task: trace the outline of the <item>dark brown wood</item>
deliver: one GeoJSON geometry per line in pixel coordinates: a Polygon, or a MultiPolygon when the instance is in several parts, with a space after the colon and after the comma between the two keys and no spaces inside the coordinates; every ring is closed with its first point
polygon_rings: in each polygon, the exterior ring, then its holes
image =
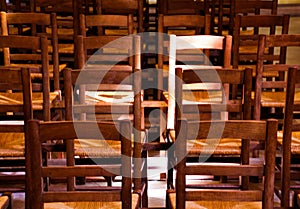
{"type": "MultiPolygon", "coordinates": [[[[27,130],[27,121],[33,118],[32,93],[31,80],[30,73],[30,69],[26,68],[21,69],[19,68],[13,68],[11,69],[2,67],[0,71],[1,77],[0,81],[1,85],[0,84],[2,98],[0,104],[0,108],[2,116],[1,123],[0,127],[0,131],[4,137],[1,137],[2,144],[6,144],[6,141],[13,144],[17,142],[22,140],[26,143],[28,139],[27,130]],[[14,95],[20,98],[20,102],[5,102],[5,97],[10,98],[14,98],[14,95]],[[17,119],[15,113],[21,114],[25,115],[21,118],[17,119]],[[8,120],[11,120],[11,122],[15,122],[15,124],[9,122],[8,120]],[[24,135],[20,134],[24,132],[24,135]],[[5,115],[7,117],[2,117],[5,115]]],[[[1,171],[11,171],[15,172],[20,171],[24,171],[24,166],[18,166],[15,164],[10,164],[10,157],[16,157],[17,154],[11,153],[11,149],[7,149],[6,153],[1,153],[1,164],[4,165],[6,160],[9,166],[1,166],[1,171]]],[[[19,159],[17,162],[25,162],[26,158],[24,159],[25,155],[24,148],[17,151],[19,159]]],[[[15,179],[18,183],[18,176],[11,175],[7,175],[7,178],[3,178],[5,182],[14,182],[15,179]]],[[[10,191],[24,191],[24,187],[17,186],[15,185],[11,185],[10,191]]],[[[0,188],[1,191],[6,191],[5,186],[0,188]]],[[[5,147],[3,147],[2,151],[5,152],[5,147]]],[[[24,178],[20,181],[24,182],[24,178]]]]}
{"type": "MultiPolygon", "coordinates": [[[[59,72],[60,68],[58,56],[58,47],[57,26],[56,13],[49,14],[45,14],[39,13],[38,14],[32,13],[11,13],[1,12],[1,35],[27,35],[36,36],[41,34],[47,36],[49,43],[49,47],[51,47],[51,54],[49,50],[49,61],[51,65],[51,77],[53,77],[54,83],[54,90],[60,90],[59,81],[59,72]],[[16,28],[18,30],[12,30],[16,28]],[[52,32],[47,32],[49,30],[52,32]]],[[[16,64],[16,63],[21,64],[20,60],[32,60],[33,55],[23,54],[18,58],[13,54],[15,53],[10,53],[10,49],[5,49],[4,54],[5,58],[4,61],[5,65],[16,64]]],[[[41,60],[40,57],[35,60],[41,60]]],[[[38,66],[36,63],[34,66],[38,66]]]]}
{"type": "MultiPolygon", "coordinates": [[[[124,37],[116,46],[117,49],[128,49],[130,57],[134,51],[134,56],[130,63],[116,65],[105,65],[105,63],[97,64],[93,65],[93,63],[86,68],[79,70],[65,69],[64,73],[65,85],[66,110],[69,118],[73,112],[73,120],[88,120],[92,118],[94,120],[106,120],[110,121],[120,117],[129,119],[133,121],[134,133],[134,144],[133,155],[135,156],[134,165],[135,163],[134,172],[135,177],[134,182],[134,188],[138,190],[142,187],[140,172],[143,166],[141,154],[142,150],[142,144],[145,140],[145,136],[143,127],[144,119],[142,113],[141,70],[141,63],[140,59],[141,49],[141,41],[139,36],[124,37]],[[78,100],[73,100],[73,96],[74,89],[79,89],[79,96],[78,100]],[[122,102],[116,102],[111,99],[118,99],[118,92],[121,92],[120,96],[127,99],[122,102]],[[88,98],[85,93],[89,91],[97,91],[100,93],[90,94],[88,98]]],[[[104,44],[103,39],[108,37],[95,36],[85,37],[79,36],[77,40],[81,43],[78,48],[80,50],[85,50],[90,47],[97,49],[101,48],[104,44]]],[[[82,59],[79,63],[84,67],[84,52],[77,55],[82,59]]],[[[110,37],[117,40],[117,37],[110,37]]],[[[148,198],[144,196],[143,198],[148,198]]]]}
{"type": "MultiPolygon", "coordinates": [[[[185,201],[195,201],[199,200],[208,201],[227,201],[261,201],[262,208],[273,208],[274,202],[274,181],[276,148],[277,138],[277,120],[274,119],[266,121],[248,120],[239,121],[233,120],[223,121],[224,129],[220,131],[220,138],[225,137],[246,139],[250,138],[253,140],[261,140],[265,142],[265,151],[266,153],[265,164],[252,164],[247,166],[238,163],[232,166],[231,165],[223,162],[219,162],[219,166],[204,162],[198,163],[186,163],[187,159],[187,144],[188,140],[193,140],[197,138],[197,136],[203,136],[203,133],[208,133],[210,129],[220,130],[220,122],[210,121],[195,121],[191,122],[186,120],[181,120],[176,123],[177,136],[175,146],[175,155],[177,160],[176,187],[176,207],[186,208],[185,201]],[[215,186],[212,188],[204,188],[197,190],[186,190],[186,175],[190,174],[195,175],[217,175],[238,174],[239,172],[246,176],[251,176],[256,169],[258,172],[254,175],[264,176],[264,190],[248,189],[239,190],[222,188],[215,186]],[[253,133],[258,133],[252,135],[249,133],[248,128],[253,125],[253,133]]],[[[215,132],[210,134],[214,136],[215,132]]],[[[216,136],[211,137],[216,138],[216,136]]]]}
{"type": "MultiPolygon", "coordinates": [[[[29,182],[36,182],[27,186],[29,186],[27,207],[32,208],[44,208],[43,203],[46,202],[59,202],[94,201],[102,201],[106,202],[115,201],[122,201],[122,208],[132,208],[131,201],[132,190],[131,175],[132,164],[131,163],[131,127],[129,121],[99,122],[93,122],[94,126],[91,126],[91,122],[74,122],[68,121],[52,122],[40,122],[32,119],[29,123],[29,133],[31,141],[27,143],[28,149],[27,157],[30,159],[30,163],[26,171],[29,175],[29,182]],[[121,147],[122,159],[121,164],[114,164],[112,170],[108,170],[108,165],[103,166],[99,165],[51,166],[43,165],[42,162],[42,151],[43,143],[58,138],[64,141],[73,140],[79,138],[83,141],[82,134],[74,132],[75,127],[79,128],[79,130],[84,130],[83,132],[88,134],[87,138],[92,139],[117,140],[121,141],[121,147]],[[45,191],[43,185],[43,177],[49,176],[62,177],[82,176],[107,175],[112,175],[108,173],[115,171],[122,174],[122,187],[117,190],[111,187],[107,187],[107,190],[103,187],[98,191],[94,189],[89,191],[85,190],[71,191],[45,191]],[[92,134],[99,128],[100,130],[112,134],[104,134],[104,138],[99,138],[99,134],[92,134]],[[120,128],[116,131],[116,127],[120,128]]],[[[66,155],[73,155],[74,159],[74,152],[66,152],[66,155]]]]}
{"type": "MultiPolygon", "coordinates": [[[[255,33],[254,30],[250,31],[246,33],[243,32],[243,28],[252,28],[257,29],[265,27],[268,28],[268,35],[275,34],[276,27],[281,30],[280,34],[287,34],[289,26],[289,15],[255,15],[243,16],[239,14],[235,18],[234,24],[233,41],[234,41],[232,54],[233,60],[233,64],[232,62],[234,68],[242,68],[246,65],[247,66],[255,66],[258,42],[258,33],[255,33]],[[245,50],[240,51],[242,46],[245,50]],[[252,65],[250,61],[252,61],[252,65]]],[[[272,48],[270,49],[268,54],[273,54],[272,48]]]]}
{"type": "Polygon", "coordinates": [[[285,106],[290,108],[285,108],[284,115],[283,131],[282,152],[281,176],[281,207],[288,207],[290,204],[290,188],[292,188],[291,178],[292,164],[291,165],[292,153],[295,157],[298,154],[291,151],[293,144],[291,139],[292,137],[292,131],[296,131],[299,130],[299,125],[296,129],[296,124],[295,124],[293,115],[295,110],[299,105],[295,103],[294,98],[295,100],[295,91],[299,82],[299,77],[300,73],[299,72],[300,66],[296,67],[290,67],[288,71],[287,78],[287,86],[286,95],[285,106]]]}
{"type": "Polygon", "coordinates": [[[117,0],[112,3],[110,0],[97,0],[96,2],[96,6],[97,14],[121,15],[128,15],[130,14],[136,17],[135,28],[138,32],[143,32],[144,30],[143,24],[144,12],[144,1],[142,0],[117,0]]]}
{"type": "Polygon", "coordinates": [[[197,14],[206,14],[208,13],[209,5],[208,1],[202,1],[196,0],[198,1],[188,0],[158,0],[158,13],[161,14],[167,15],[182,14],[186,14],[190,15],[197,14]]]}
{"type": "Polygon", "coordinates": [[[161,90],[163,89],[163,74],[162,70],[164,66],[168,64],[169,57],[165,55],[165,51],[171,49],[167,45],[169,40],[166,34],[175,34],[181,33],[178,35],[191,35],[191,31],[193,35],[206,34],[210,34],[210,16],[206,15],[188,14],[190,15],[177,14],[169,15],[159,14],[158,19],[158,32],[160,33],[158,37],[158,81],[157,88],[161,91],[158,91],[158,99],[162,98],[162,94],[161,90]]]}
{"type": "Polygon", "coordinates": [[[259,39],[257,56],[256,75],[255,95],[254,102],[254,119],[261,119],[261,108],[266,107],[284,107],[284,95],[283,91],[287,84],[287,82],[283,80],[288,69],[288,68],[294,66],[286,64],[286,51],[288,47],[299,47],[300,43],[300,35],[284,34],[282,35],[260,35],[259,39]],[[271,56],[265,53],[265,50],[274,47],[280,47],[279,53],[271,56]],[[262,95],[265,95],[266,97],[275,96],[271,100],[263,102],[261,101],[262,95]],[[276,59],[279,64],[269,64],[265,61],[273,61],[276,59]],[[276,89],[277,92],[271,93],[267,93],[272,89],[276,89]],[[272,80],[266,78],[272,76],[276,78],[272,80]]]}

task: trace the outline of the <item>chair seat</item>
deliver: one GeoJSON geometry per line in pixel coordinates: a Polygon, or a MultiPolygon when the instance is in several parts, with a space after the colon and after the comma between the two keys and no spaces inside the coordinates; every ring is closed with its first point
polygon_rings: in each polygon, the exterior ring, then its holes
{"type": "Polygon", "coordinates": [[[225,138],[218,140],[220,139],[215,140],[215,143],[208,144],[205,139],[198,139],[194,141],[188,143],[188,146],[189,154],[192,155],[206,154],[225,155],[239,155],[241,152],[240,147],[241,149],[241,140],[239,139],[235,139],[225,138]]]}
{"type": "Polygon", "coordinates": [[[9,204],[9,197],[7,196],[1,196],[0,199],[0,207],[1,209],[5,209],[8,208],[9,204]]]}
{"type": "MultiPolygon", "coordinates": [[[[78,202],[58,203],[45,203],[44,208],[47,209],[75,209],[73,208],[80,209],[89,209],[93,208],[110,209],[121,209],[122,207],[121,202],[119,201],[117,202],[78,202]]],[[[134,193],[132,195],[132,207],[133,209],[138,208],[138,205],[140,197],[138,194],[134,193]]]]}
{"type": "MultiPolygon", "coordinates": [[[[239,209],[243,208],[252,209],[258,209],[262,208],[262,202],[245,202],[227,201],[187,201],[186,204],[186,208],[191,209],[217,209],[215,208],[222,209],[239,209]]],[[[169,198],[170,202],[171,208],[176,208],[176,193],[174,192],[175,193],[171,192],[173,193],[168,193],[169,198]]]]}
{"type": "MultiPolygon", "coordinates": [[[[261,99],[261,103],[262,107],[284,107],[285,103],[286,93],[284,92],[262,92],[261,99]]],[[[299,103],[300,101],[300,92],[296,92],[295,95],[295,103],[299,103]]],[[[252,99],[254,99],[254,94],[252,94],[252,99]]]]}
{"type": "MultiPolygon", "coordinates": [[[[199,156],[200,153],[204,154],[225,155],[240,155],[241,153],[241,149],[240,151],[241,145],[241,140],[239,139],[224,138],[224,139],[217,140],[216,139],[215,144],[208,144],[205,139],[197,139],[193,141],[189,141],[188,144],[188,150],[190,155],[195,155],[199,156]]],[[[170,135],[171,139],[175,139],[175,131],[170,131],[170,135]]]]}
{"type": "Polygon", "coordinates": [[[3,157],[24,157],[25,144],[24,139],[24,133],[0,133],[0,156],[3,157]]]}
{"type": "MultiPolygon", "coordinates": [[[[121,143],[120,141],[108,140],[94,140],[96,139],[83,140],[77,139],[74,144],[75,150],[75,155],[76,155],[80,157],[120,157],[121,151],[121,143]]],[[[141,138],[142,140],[146,137],[145,132],[141,132],[141,138]]],[[[133,143],[132,146],[133,148],[133,143]]]]}
{"type": "Polygon", "coordinates": [[[87,140],[81,140],[77,139],[76,141],[75,139],[75,155],[82,157],[116,157],[121,155],[121,145],[120,141],[106,140],[91,140],[93,139],[87,140]]]}
{"type": "Polygon", "coordinates": [[[60,43],[62,44],[58,44],[58,48],[60,49],[58,49],[59,53],[63,54],[67,54],[74,53],[74,44],[60,43]]]}
{"type": "MultiPolygon", "coordinates": [[[[300,154],[300,132],[298,131],[294,132],[292,132],[291,150],[291,154],[298,155],[300,154]]],[[[278,131],[277,138],[278,136],[278,141],[279,145],[282,145],[282,141],[283,133],[282,131],[278,131]]]]}
{"type": "MultiPolygon", "coordinates": [[[[37,68],[38,68],[42,65],[38,64],[12,64],[9,66],[16,67],[20,66],[22,67],[37,68]]],[[[40,79],[42,78],[42,74],[41,73],[37,73],[33,72],[34,73],[31,73],[32,78],[40,78],[40,79]]],[[[51,79],[53,76],[53,65],[49,65],[49,72],[50,74],[49,75],[51,79]]],[[[68,65],[64,64],[60,64],[59,67],[59,72],[60,72],[68,65]]]]}
{"type": "MultiPolygon", "coordinates": [[[[200,91],[186,92],[184,92],[183,97],[183,104],[197,104],[197,102],[206,103],[210,103],[212,102],[217,103],[221,103],[222,101],[222,92],[220,91],[209,92],[209,93],[202,91],[198,90],[200,91]]],[[[163,92],[163,96],[166,101],[168,101],[169,96],[168,92],[163,92]]]]}
{"type": "Polygon", "coordinates": [[[177,29],[173,28],[175,29],[170,29],[168,30],[168,34],[175,34],[179,36],[195,35],[196,35],[196,31],[191,29],[181,28],[181,29],[179,28],[177,29]]]}
{"type": "MultiPolygon", "coordinates": [[[[2,93],[1,91],[0,96],[0,104],[4,104],[19,105],[23,103],[23,98],[22,93],[2,93]]],[[[36,92],[32,94],[33,109],[36,110],[42,110],[43,98],[42,93],[38,92],[36,92]]],[[[59,93],[60,92],[50,92],[50,101],[54,101],[55,100],[60,96],[59,93]]]]}
{"type": "Polygon", "coordinates": [[[87,103],[104,102],[113,103],[111,102],[118,103],[132,103],[134,99],[133,96],[133,92],[123,91],[97,91],[99,92],[91,91],[87,91],[86,94],[86,101],[87,103]]]}

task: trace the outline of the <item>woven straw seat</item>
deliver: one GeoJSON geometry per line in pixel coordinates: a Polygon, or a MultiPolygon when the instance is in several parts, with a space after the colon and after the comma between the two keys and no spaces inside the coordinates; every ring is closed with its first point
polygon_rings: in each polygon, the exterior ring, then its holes
{"type": "MultiPolygon", "coordinates": [[[[264,107],[284,107],[286,98],[286,93],[284,92],[262,92],[261,95],[261,106],[264,107]]],[[[299,103],[300,101],[300,92],[296,92],[294,101],[295,103],[299,103]]],[[[254,92],[251,97],[254,99],[254,92]]]]}
{"type": "MultiPolygon", "coordinates": [[[[292,155],[295,154],[299,155],[300,153],[300,132],[298,131],[294,132],[292,132],[291,147],[291,153],[292,155]]],[[[282,147],[282,139],[283,135],[282,131],[278,131],[278,142],[282,147]]]]}
{"type": "MultiPolygon", "coordinates": [[[[197,102],[206,103],[213,103],[211,102],[221,103],[222,101],[222,92],[220,91],[208,92],[198,91],[194,91],[192,92],[184,92],[183,97],[183,104],[197,104],[197,102]]],[[[168,101],[169,96],[168,92],[163,92],[163,96],[166,101],[168,101]]]]}
{"type": "MultiPolygon", "coordinates": [[[[38,68],[42,65],[38,64],[12,64],[8,66],[17,67],[23,67],[34,68],[38,68]]],[[[41,79],[42,78],[42,74],[40,73],[33,73],[31,74],[32,78],[37,78],[41,79]]],[[[49,77],[52,78],[53,76],[53,65],[49,65],[49,77]]],[[[59,67],[59,72],[60,72],[68,65],[64,64],[60,64],[59,67]]]]}
{"type": "MultiPolygon", "coordinates": [[[[239,209],[243,208],[252,209],[258,209],[262,208],[262,206],[261,202],[246,202],[226,201],[187,201],[186,204],[186,208],[191,209],[217,209],[215,208],[222,209],[239,209]]],[[[176,199],[176,193],[174,192],[175,193],[170,193],[169,195],[171,206],[172,208],[176,208],[176,203],[175,205],[176,199]]]]}
{"type": "Polygon", "coordinates": [[[102,141],[104,140],[81,140],[77,139],[76,141],[75,139],[75,155],[82,157],[115,157],[120,156],[121,152],[120,149],[122,144],[118,141],[110,140],[102,141]]]}
{"type": "Polygon", "coordinates": [[[224,139],[216,140],[216,144],[208,144],[205,139],[198,139],[192,142],[189,142],[187,146],[188,146],[189,154],[192,155],[206,154],[223,155],[237,155],[241,154],[241,140],[239,139],[233,139],[228,138],[224,139]]]}
{"type": "MultiPolygon", "coordinates": [[[[55,202],[57,203],[45,203],[44,208],[47,209],[89,209],[93,208],[110,209],[121,209],[122,207],[122,203],[120,202],[73,202],[63,203],[59,203],[55,202]]],[[[132,195],[132,208],[135,209],[135,206],[139,204],[137,204],[140,198],[138,194],[134,193],[132,195]]]]}
{"type": "Polygon", "coordinates": [[[0,156],[3,157],[24,157],[25,142],[24,141],[24,133],[0,133],[0,156]]]}
{"type": "MultiPolygon", "coordinates": [[[[197,155],[204,154],[225,155],[229,155],[227,154],[234,155],[240,155],[241,153],[241,140],[239,139],[224,138],[216,141],[216,144],[208,144],[205,139],[198,139],[191,141],[189,141],[187,145],[188,147],[189,155],[197,155]]],[[[175,140],[175,131],[173,130],[171,131],[170,132],[170,137],[175,140]]]]}
{"type": "MultiPolygon", "coordinates": [[[[5,93],[1,92],[0,95],[0,104],[14,104],[18,105],[23,103],[23,98],[22,93],[5,93]]],[[[36,110],[42,110],[42,106],[43,102],[42,93],[40,92],[36,92],[32,94],[32,99],[33,109],[36,110]]],[[[59,95],[59,93],[57,92],[50,92],[50,101],[54,101],[59,95]]]]}
{"type": "Polygon", "coordinates": [[[9,197],[7,196],[1,196],[0,199],[0,207],[1,209],[5,209],[8,208],[9,204],[9,197]]]}
{"type": "Polygon", "coordinates": [[[87,91],[86,94],[86,103],[95,103],[104,102],[113,103],[111,102],[118,103],[132,103],[134,99],[133,98],[133,92],[119,91],[96,91],[98,92],[92,91],[87,91]]]}
{"type": "MultiPolygon", "coordinates": [[[[120,141],[110,140],[104,140],[106,141],[100,140],[95,140],[91,139],[87,140],[83,140],[77,139],[74,144],[75,150],[75,155],[83,158],[86,157],[120,157],[121,151],[120,153],[121,148],[121,144],[120,141]]],[[[141,132],[141,138],[145,138],[145,132],[141,132]]],[[[132,142],[132,146],[133,148],[133,144],[132,142]]]]}

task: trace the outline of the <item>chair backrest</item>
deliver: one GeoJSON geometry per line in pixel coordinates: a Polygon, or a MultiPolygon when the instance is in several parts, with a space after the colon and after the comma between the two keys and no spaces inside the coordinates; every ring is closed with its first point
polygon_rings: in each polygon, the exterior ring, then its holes
{"type": "Polygon", "coordinates": [[[234,19],[238,14],[245,15],[277,15],[278,0],[244,0],[246,1],[231,0],[230,20],[229,19],[230,30],[230,34],[233,35],[233,30],[235,23],[234,24],[235,19],[234,19]]]}
{"type": "MultiPolygon", "coordinates": [[[[232,41],[231,36],[220,36],[206,35],[184,36],[180,36],[170,35],[169,50],[170,50],[169,57],[169,63],[168,92],[169,96],[168,103],[168,115],[174,115],[175,105],[174,97],[175,93],[175,70],[177,67],[188,68],[192,69],[195,68],[205,68],[209,67],[213,69],[223,67],[228,68],[230,67],[231,45],[232,41]],[[209,58],[210,56],[210,50],[216,50],[220,52],[224,55],[222,66],[213,66],[209,58]]],[[[229,92],[228,86],[226,91],[229,92]]],[[[229,94],[226,95],[229,96],[229,94]]]]}
{"type": "MultiPolygon", "coordinates": [[[[22,116],[24,122],[21,126],[26,125],[25,121],[33,118],[32,94],[32,90],[30,72],[30,68],[6,68],[1,67],[0,72],[0,77],[1,99],[0,103],[1,117],[5,120],[12,120],[15,116],[18,120],[18,114],[22,116]]],[[[2,131],[4,126],[7,126],[6,131],[8,132],[24,132],[24,128],[11,128],[16,126],[11,124],[11,126],[1,122],[1,132],[6,132],[2,131]]]]}
{"type": "MultiPolygon", "coordinates": [[[[99,122],[89,122],[85,121],[81,122],[68,121],[52,122],[48,122],[28,121],[30,141],[27,145],[27,151],[26,155],[29,159],[27,172],[30,174],[27,176],[28,188],[28,205],[33,208],[44,208],[44,203],[49,202],[75,202],[73,206],[74,208],[78,202],[102,202],[102,206],[106,202],[121,202],[123,208],[131,208],[132,185],[131,172],[132,167],[131,148],[131,130],[129,121],[99,122]],[[102,140],[111,140],[120,141],[121,145],[121,150],[114,150],[113,147],[111,151],[120,152],[122,155],[120,164],[94,165],[52,166],[47,166],[43,164],[43,144],[50,140],[55,140],[72,141],[79,138],[81,140],[93,139],[102,140]],[[90,176],[113,176],[115,175],[122,176],[122,186],[116,188],[110,187],[99,189],[99,185],[95,188],[88,191],[79,191],[73,186],[73,190],[55,191],[45,191],[43,186],[45,182],[43,181],[44,177],[63,177],[90,176]]],[[[69,159],[74,159],[74,147],[66,150],[66,159],[68,164],[69,159]]]]}
{"type": "MultiPolygon", "coordinates": [[[[192,121],[180,120],[176,128],[176,133],[175,154],[177,161],[176,186],[176,208],[186,208],[186,201],[199,201],[199,204],[204,203],[204,208],[207,201],[212,206],[219,208],[218,204],[225,204],[234,205],[234,202],[247,201],[245,202],[258,201],[262,201],[262,208],[273,208],[274,200],[274,181],[275,163],[277,136],[277,120],[272,120],[265,121],[242,120],[216,121],[192,121]],[[265,156],[263,164],[256,164],[244,165],[240,163],[235,164],[231,163],[224,163],[225,161],[215,164],[207,163],[203,162],[199,163],[192,163],[186,164],[186,158],[189,151],[189,147],[186,143],[194,143],[190,140],[201,139],[212,140],[226,138],[233,138],[231,139],[256,140],[265,142],[265,156]],[[215,187],[187,190],[186,175],[212,175],[219,176],[223,175],[228,176],[263,176],[264,180],[260,189],[253,189],[247,188],[241,189],[241,185],[236,189],[227,189],[215,187]]],[[[209,144],[214,142],[207,142],[209,144]]]]}
{"type": "Polygon", "coordinates": [[[208,13],[208,7],[209,5],[207,0],[202,1],[184,0],[158,0],[157,5],[158,3],[158,12],[159,14],[170,15],[180,14],[181,15],[206,14],[208,13]]]}
{"type": "Polygon", "coordinates": [[[134,27],[133,26],[133,16],[132,14],[126,15],[108,15],[110,14],[104,15],[106,14],[100,15],[87,15],[81,14],[80,17],[80,35],[88,36],[99,35],[128,35],[133,34],[134,27]]]}
{"type": "Polygon", "coordinates": [[[218,69],[206,68],[208,69],[202,68],[188,69],[176,68],[176,75],[175,82],[176,86],[175,97],[176,103],[175,118],[183,118],[197,120],[221,120],[220,112],[228,112],[229,116],[228,119],[251,119],[251,100],[252,70],[248,68],[244,70],[228,69],[222,68],[218,69]],[[224,84],[233,85],[238,85],[242,86],[239,93],[240,98],[236,99],[226,96],[227,92],[225,92],[223,88],[224,84]],[[193,91],[192,85],[198,85],[197,92],[193,91]],[[208,118],[200,115],[206,113],[209,113],[208,118]]]}
{"type": "MultiPolygon", "coordinates": [[[[49,55],[49,63],[53,65],[51,72],[53,74],[54,84],[54,90],[60,90],[59,81],[59,68],[58,45],[57,28],[56,13],[49,14],[37,13],[11,13],[1,12],[1,35],[21,35],[36,36],[45,35],[48,39],[49,45],[51,49],[49,55]]],[[[13,60],[9,61],[10,54],[10,50],[5,48],[4,53],[4,61],[5,65],[13,64],[13,60]]]]}
{"type": "Polygon", "coordinates": [[[135,21],[134,25],[138,32],[143,32],[144,30],[143,23],[144,25],[144,1],[142,0],[117,0],[113,2],[109,0],[100,0],[96,2],[96,6],[97,14],[112,14],[117,15],[115,14],[122,15],[127,15],[131,14],[135,17],[135,21]]]}
{"type": "Polygon", "coordinates": [[[29,12],[30,10],[30,0],[23,0],[13,1],[1,0],[0,3],[0,7],[1,11],[10,12],[29,12]]]}
{"type": "MultiPolygon", "coordinates": [[[[85,65],[87,66],[95,64],[110,65],[121,64],[130,65],[133,69],[135,64],[134,61],[135,57],[133,53],[133,36],[105,36],[107,35],[100,36],[83,37],[81,35],[76,38],[76,58],[79,62],[75,65],[77,69],[82,69],[85,65]]],[[[135,67],[139,68],[138,66],[135,67]]]]}
{"type": "Polygon", "coordinates": [[[196,15],[198,14],[191,15],[193,14],[187,15],[177,14],[169,15],[159,14],[158,17],[158,31],[159,33],[163,33],[179,35],[193,35],[206,34],[206,35],[210,34],[210,15],[196,15]]]}
{"type": "MultiPolygon", "coordinates": [[[[268,35],[277,34],[288,34],[289,26],[289,15],[255,15],[243,16],[239,14],[235,18],[234,24],[233,41],[233,47],[232,56],[233,60],[232,63],[234,68],[243,68],[244,65],[255,66],[257,56],[258,34],[264,34],[268,35]],[[252,29],[248,34],[242,32],[243,28],[252,29]],[[255,29],[259,30],[258,33],[255,33],[255,29]]],[[[274,50],[270,49],[268,54],[273,54],[274,50]]]]}
{"type": "Polygon", "coordinates": [[[294,119],[295,119],[294,115],[296,111],[299,111],[300,107],[300,103],[295,101],[295,94],[299,91],[300,85],[300,64],[296,67],[289,67],[287,75],[287,85],[285,105],[285,109],[284,114],[283,130],[282,151],[282,158],[281,171],[282,169],[281,178],[281,207],[289,207],[290,203],[291,173],[290,171],[292,154],[292,140],[293,136],[292,132],[296,130],[296,132],[300,130],[299,125],[294,119]]]}
{"type": "Polygon", "coordinates": [[[31,71],[32,73],[32,77],[37,76],[38,78],[42,78],[42,85],[36,87],[38,88],[42,88],[43,94],[43,116],[44,120],[50,120],[51,116],[50,115],[50,106],[51,108],[50,99],[50,88],[49,69],[48,44],[46,36],[39,37],[27,36],[16,36],[10,35],[12,36],[0,36],[0,48],[7,48],[20,50],[21,49],[26,50],[30,50],[31,52],[30,54],[22,53],[13,54],[6,60],[14,61],[18,61],[23,64],[20,66],[24,67],[29,66],[24,63],[25,59],[29,64],[31,60],[33,64],[38,61],[40,66],[35,68],[31,65],[28,65],[33,68],[31,71]]]}
{"type": "MultiPolygon", "coordinates": [[[[259,120],[261,117],[261,110],[262,106],[267,107],[279,107],[283,108],[285,99],[284,94],[279,97],[275,98],[276,102],[271,103],[262,100],[262,96],[263,92],[272,91],[285,91],[286,87],[286,82],[285,82],[287,70],[291,65],[286,62],[286,52],[288,48],[300,48],[300,35],[286,34],[281,35],[259,35],[259,41],[257,54],[256,77],[255,87],[254,110],[254,118],[259,120]],[[271,48],[279,48],[277,53],[269,55],[265,50],[271,48]],[[269,64],[265,61],[271,61],[271,64],[269,64]],[[270,77],[275,77],[271,81],[270,77]]],[[[271,92],[266,94],[272,94],[271,92]]]]}

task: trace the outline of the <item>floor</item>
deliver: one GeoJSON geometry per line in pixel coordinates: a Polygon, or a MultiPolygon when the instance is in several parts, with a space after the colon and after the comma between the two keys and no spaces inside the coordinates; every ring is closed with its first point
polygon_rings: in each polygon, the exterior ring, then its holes
{"type": "MultiPolygon", "coordinates": [[[[165,206],[165,202],[166,182],[164,178],[161,178],[161,173],[166,173],[166,158],[164,153],[160,153],[160,154],[153,157],[149,158],[149,208],[161,208],[165,206]]],[[[294,14],[298,15],[293,17],[291,19],[290,29],[289,33],[294,34],[300,34],[300,9],[292,9],[291,14],[296,15],[294,14]]],[[[13,194],[13,209],[24,209],[24,193],[13,194]]],[[[296,51],[294,48],[288,51],[287,59],[289,64],[294,64],[299,63],[299,59],[300,51],[296,51]]],[[[300,0],[279,0],[279,3],[292,3],[292,4],[296,3],[300,3],[300,0]]],[[[286,11],[291,11],[289,6],[289,9],[285,8],[279,9],[279,13],[286,13],[286,11]]]]}

